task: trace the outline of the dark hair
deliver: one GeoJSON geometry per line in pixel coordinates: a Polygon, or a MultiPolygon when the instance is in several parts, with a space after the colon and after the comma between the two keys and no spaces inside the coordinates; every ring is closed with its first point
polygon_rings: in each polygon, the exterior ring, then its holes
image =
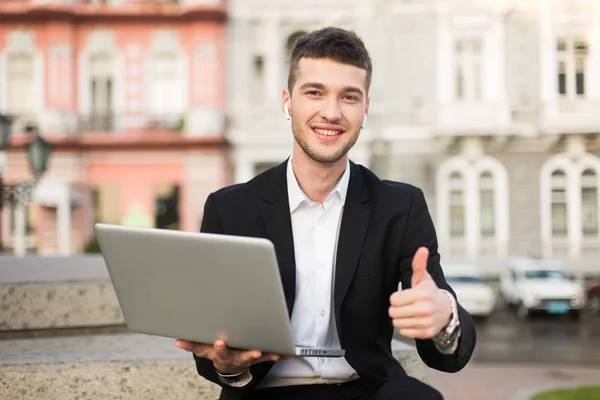
{"type": "Polygon", "coordinates": [[[330,59],[345,64],[352,65],[364,69],[367,73],[366,82],[367,92],[370,86],[372,71],[372,63],[368,52],[362,40],[357,36],[355,32],[333,27],[328,27],[303,35],[297,39],[291,52],[288,79],[288,88],[290,93],[295,83],[299,62],[303,58],[330,59]]]}

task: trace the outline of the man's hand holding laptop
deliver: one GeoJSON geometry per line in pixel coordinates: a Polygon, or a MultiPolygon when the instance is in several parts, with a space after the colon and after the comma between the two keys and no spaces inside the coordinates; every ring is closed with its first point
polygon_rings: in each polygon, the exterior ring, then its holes
{"type": "Polygon", "coordinates": [[[176,346],[181,349],[194,353],[197,357],[208,359],[212,361],[216,370],[223,374],[236,374],[241,372],[251,366],[262,362],[289,359],[290,357],[273,354],[263,353],[258,350],[236,350],[227,347],[225,341],[220,339],[216,340],[214,344],[205,344],[192,342],[178,339],[176,342],[176,346]]]}

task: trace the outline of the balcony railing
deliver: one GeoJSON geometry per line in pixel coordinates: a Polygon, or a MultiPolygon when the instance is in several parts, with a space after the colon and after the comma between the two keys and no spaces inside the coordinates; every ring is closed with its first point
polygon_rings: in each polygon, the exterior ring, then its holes
{"type": "Polygon", "coordinates": [[[87,116],[80,116],[79,121],[79,131],[111,131],[115,129],[115,118],[113,114],[94,114],[87,116]]]}
{"type": "Polygon", "coordinates": [[[144,130],[161,131],[171,131],[176,132],[185,130],[185,114],[169,115],[139,115],[123,114],[119,115],[111,114],[94,114],[90,115],[79,115],[78,122],[77,132],[120,132],[144,130]]]}

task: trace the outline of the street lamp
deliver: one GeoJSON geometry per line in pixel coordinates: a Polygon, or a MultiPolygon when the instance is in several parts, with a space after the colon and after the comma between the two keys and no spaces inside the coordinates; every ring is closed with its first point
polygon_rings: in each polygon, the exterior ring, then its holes
{"type": "Polygon", "coordinates": [[[49,161],[52,149],[52,145],[40,136],[37,126],[31,125],[26,127],[26,132],[33,132],[33,139],[28,145],[28,158],[30,169],[36,180],[43,175],[47,168],[48,162],[49,161]]]}
{"type": "MultiPolygon", "coordinates": [[[[0,211],[0,252],[2,252],[2,225],[1,221],[2,211],[2,206],[7,202],[15,203],[19,201],[29,201],[29,198],[24,199],[19,197],[24,195],[22,188],[15,186],[12,191],[4,187],[2,179],[3,170],[6,163],[5,155],[5,151],[9,146],[9,139],[12,129],[12,118],[8,116],[0,114],[0,211]]],[[[34,181],[30,188],[30,194],[38,180],[46,171],[52,150],[52,145],[40,136],[38,127],[34,124],[28,124],[25,128],[26,132],[32,134],[32,140],[27,144],[29,166],[34,177],[34,181]]]]}
{"type": "Polygon", "coordinates": [[[6,162],[6,158],[5,151],[8,148],[9,144],[10,135],[12,130],[12,118],[6,115],[0,114],[0,253],[3,249],[2,236],[2,225],[1,221],[3,205],[5,201],[5,197],[8,198],[4,193],[3,178],[3,174],[6,162]]]}
{"type": "MultiPolygon", "coordinates": [[[[6,115],[0,114],[0,151],[4,150],[8,147],[12,124],[12,118],[6,115]]],[[[0,173],[2,170],[3,164],[0,164],[0,173]]]]}

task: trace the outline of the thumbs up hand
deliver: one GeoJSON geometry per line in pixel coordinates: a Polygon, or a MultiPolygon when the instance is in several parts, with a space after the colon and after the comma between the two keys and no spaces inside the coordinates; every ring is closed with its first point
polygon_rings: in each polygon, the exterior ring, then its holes
{"type": "Polygon", "coordinates": [[[431,339],[450,323],[452,312],[450,300],[437,286],[427,269],[427,262],[429,254],[428,248],[422,247],[417,250],[413,259],[412,266],[413,273],[411,283],[411,288],[395,292],[390,298],[389,316],[392,318],[394,327],[398,329],[401,335],[411,338],[424,339],[431,339]]]}

